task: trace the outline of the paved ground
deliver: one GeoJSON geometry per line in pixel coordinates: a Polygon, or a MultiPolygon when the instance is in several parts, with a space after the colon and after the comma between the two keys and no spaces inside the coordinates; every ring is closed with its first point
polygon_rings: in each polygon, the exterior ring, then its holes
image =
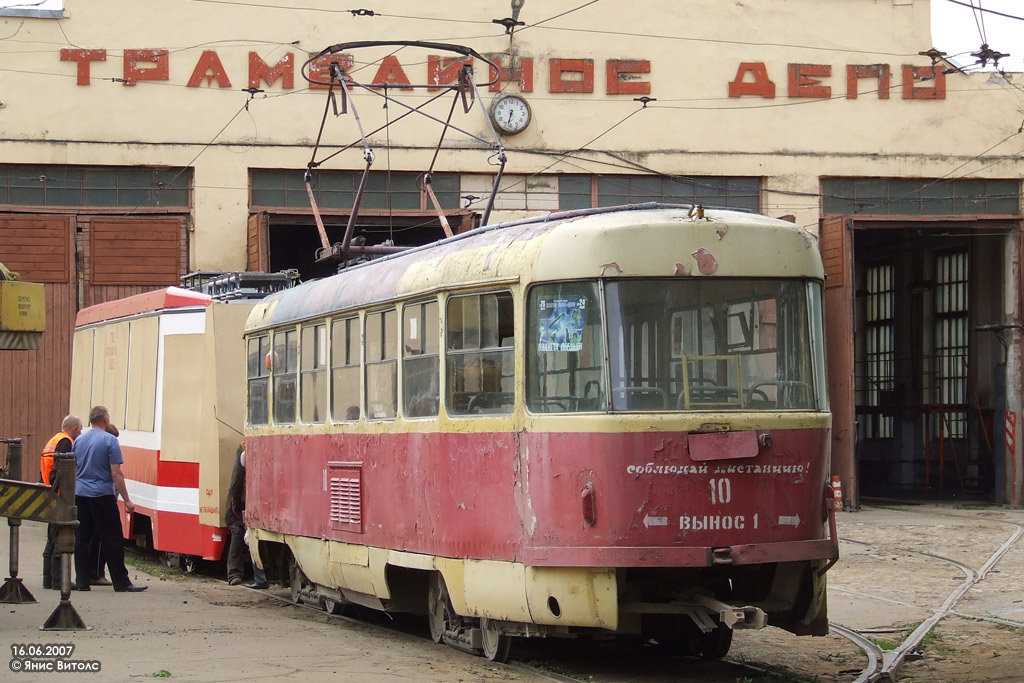
{"type": "MultiPolygon", "coordinates": [[[[130,568],[133,582],[151,587],[140,594],[114,594],[109,587],[72,595],[73,604],[92,631],[44,633],[38,630],[57,604],[58,592],[42,590],[39,569],[45,526],[27,521],[22,527],[21,576],[40,604],[0,605],[0,670],[15,667],[12,644],[75,645],[70,660],[100,663],[101,673],[65,674],[61,680],[135,680],[162,677],[188,681],[287,680],[434,681],[536,681],[566,678],[595,681],[755,681],[780,680],[731,664],[711,664],[678,658],[647,656],[644,652],[573,645],[555,641],[520,649],[519,661],[535,668],[499,665],[428,642],[415,624],[404,630],[333,618],[276,601],[264,593],[233,587],[211,577],[191,576],[153,564],[130,568]]],[[[951,506],[900,506],[839,515],[842,560],[830,573],[830,609],[833,622],[865,632],[889,651],[897,648],[917,625],[943,607],[952,611],[901,668],[900,681],[1018,681],[1024,678],[1024,542],[1007,543],[1024,524],[1024,512],[997,508],[967,509],[951,506]],[[949,597],[1002,548],[1002,558],[953,605],[949,597]]],[[[737,633],[730,660],[784,673],[782,680],[852,681],[867,663],[863,652],[843,637],[797,638],[775,629],[737,633]]],[[[55,673],[4,672],[6,681],[52,681],[55,673]]],[[[0,521],[0,569],[8,567],[7,538],[0,521]]]]}

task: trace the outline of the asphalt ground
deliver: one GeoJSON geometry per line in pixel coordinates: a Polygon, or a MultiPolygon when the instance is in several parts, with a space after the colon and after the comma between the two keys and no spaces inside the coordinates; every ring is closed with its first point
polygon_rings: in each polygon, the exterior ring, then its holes
{"type": "MultiPolygon", "coordinates": [[[[271,680],[475,681],[479,680],[712,681],[761,680],[731,668],[719,671],[686,665],[691,674],[680,678],[679,662],[627,666],[613,657],[604,665],[600,656],[548,648],[539,667],[505,666],[434,644],[408,630],[381,632],[380,626],[347,619],[342,628],[322,613],[307,610],[303,617],[280,599],[287,591],[268,593],[229,586],[214,575],[190,576],[144,559],[129,566],[132,582],[150,587],[140,594],[114,593],[109,586],[71,594],[71,603],[90,630],[54,632],[39,629],[59,604],[59,592],[41,588],[41,557],[46,525],[25,522],[20,526],[20,578],[39,603],[0,605],[0,678],[19,681],[52,681],[60,668],[64,680],[134,680],[153,678],[202,681],[271,680]]],[[[879,668],[897,659],[901,680],[1024,680],[1024,512],[996,506],[946,505],[873,505],[855,513],[838,513],[841,559],[829,574],[829,612],[833,624],[862,633],[879,645],[879,668]],[[931,620],[946,646],[935,655],[933,634],[921,632],[931,620]]],[[[738,633],[729,660],[809,680],[852,681],[863,674],[869,658],[857,646],[835,635],[825,638],[796,638],[775,629],[738,633]]],[[[0,569],[9,567],[9,541],[0,530],[0,569]]]]}

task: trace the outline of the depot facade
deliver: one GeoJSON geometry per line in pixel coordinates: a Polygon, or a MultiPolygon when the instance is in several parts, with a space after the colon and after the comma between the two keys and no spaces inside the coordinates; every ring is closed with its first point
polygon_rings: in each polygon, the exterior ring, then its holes
{"type": "Polygon", "coordinates": [[[331,272],[315,255],[322,244],[303,176],[318,151],[313,188],[328,241],[342,239],[367,156],[354,115],[368,134],[374,168],[362,199],[356,234],[369,243],[425,244],[444,235],[440,213],[455,231],[473,228],[485,214],[496,162],[488,111],[495,98],[516,94],[526,103],[529,121],[521,132],[498,134],[509,161],[489,222],[551,211],[645,201],[699,203],[787,216],[818,234],[829,278],[826,287],[833,431],[833,472],[842,476],[847,503],[856,507],[862,495],[943,496],[969,494],[1021,504],[1024,484],[1021,450],[1021,148],[1018,75],[964,74],[923,53],[932,48],[928,0],[772,3],[656,0],[634,15],[617,3],[527,3],[513,32],[491,21],[512,17],[509,2],[422,4],[401,0],[349,12],[314,3],[162,3],[158,11],[107,0],[68,0],[45,17],[5,16],[0,29],[20,42],[5,41],[0,113],[5,154],[0,169],[0,261],[49,290],[48,333],[39,352],[0,352],[10,413],[0,418],[0,432],[27,436],[26,452],[38,452],[68,406],[70,332],[77,309],[172,283],[188,271],[298,268],[307,278],[331,272]],[[480,56],[402,47],[345,50],[306,63],[325,47],[343,42],[398,39],[464,45],[480,56]],[[478,92],[454,105],[447,89],[469,61],[478,92]],[[325,100],[334,61],[353,93],[325,100]],[[449,112],[455,112],[440,155],[433,151],[449,112]],[[429,168],[437,209],[420,175],[429,168]],[[418,106],[434,118],[407,114],[418,106]]]}

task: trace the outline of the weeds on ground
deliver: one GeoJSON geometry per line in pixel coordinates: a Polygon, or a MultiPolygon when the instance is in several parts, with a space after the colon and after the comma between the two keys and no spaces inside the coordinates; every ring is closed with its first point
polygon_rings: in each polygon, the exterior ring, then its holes
{"type": "Polygon", "coordinates": [[[173,580],[178,581],[183,580],[185,575],[181,570],[168,567],[164,564],[156,559],[143,554],[132,551],[130,548],[125,548],[124,558],[126,566],[132,567],[147,574],[162,580],[173,580]]]}

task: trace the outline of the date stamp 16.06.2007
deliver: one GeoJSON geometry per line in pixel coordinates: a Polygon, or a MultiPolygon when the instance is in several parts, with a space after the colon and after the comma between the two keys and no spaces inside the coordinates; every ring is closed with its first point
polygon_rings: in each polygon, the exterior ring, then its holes
{"type": "Polygon", "coordinates": [[[76,647],[73,643],[14,643],[10,645],[11,657],[9,664],[10,671],[14,673],[59,672],[72,672],[89,673],[101,671],[101,663],[97,660],[89,660],[71,659],[76,647]]]}

